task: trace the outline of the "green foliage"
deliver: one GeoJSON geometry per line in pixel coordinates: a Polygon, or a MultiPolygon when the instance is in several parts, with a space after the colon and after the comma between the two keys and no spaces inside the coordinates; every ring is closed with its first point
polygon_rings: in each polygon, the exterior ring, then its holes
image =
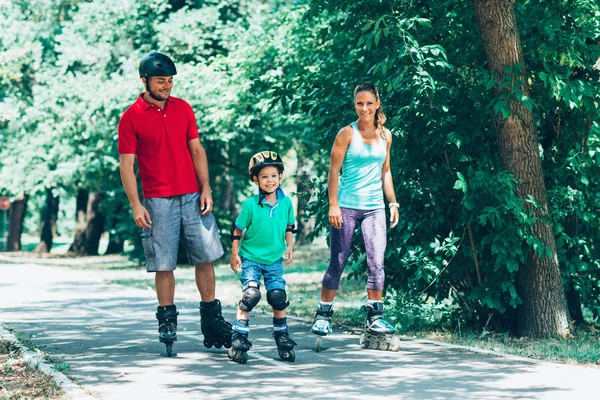
{"type": "MultiPolygon", "coordinates": [[[[328,231],[326,178],[330,148],[338,131],[354,119],[351,90],[361,81],[372,81],[379,87],[393,140],[391,164],[400,212],[399,227],[389,231],[386,258],[386,282],[397,321],[403,328],[433,324],[434,320],[480,328],[489,324],[510,330],[521,298],[515,286],[516,273],[533,251],[545,257],[558,257],[565,285],[597,319],[600,313],[599,252],[600,127],[597,122],[600,87],[600,6],[594,1],[563,0],[556,2],[529,0],[515,4],[525,65],[505,66],[502,77],[489,74],[471,2],[391,0],[323,1],[174,0],[169,2],[132,0],[119,2],[63,0],[44,0],[29,8],[29,2],[14,1],[0,11],[6,26],[0,38],[0,140],[0,191],[16,197],[19,193],[42,194],[47,186],[72,197],[80,187],[103,193],[108,231],[139,243],[138,230],[133,223],[118,172],[117,127],[120,116],[142,90],[137,73],[138,58],[152,49],[172,54],[178,70],[173,94],[190,102],[195,111],[202,142],[208,153],[215,210],[224,239],[241,201],[254,192],[245,171],[250,155],[267,148],[312,165],[308,191],[298,195],[313,199],[304,215],[315,220],[314,236],[328,231]],[[553,224],[557,242],[556,255],[533,235],[534,211],[541,207],[535,199],[516,196],[516,179],[501,168],[492,116],[514,117],[511,103],[520,103],[534,114],[550,209],[544,221],[553,224]]],[[[351,278],[364,278],[365,258],[358,231],[349,266],[351,278]]]]}

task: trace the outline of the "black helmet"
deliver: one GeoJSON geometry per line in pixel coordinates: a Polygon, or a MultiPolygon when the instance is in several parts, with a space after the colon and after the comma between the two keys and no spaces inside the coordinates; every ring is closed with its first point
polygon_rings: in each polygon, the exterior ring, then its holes
{"type": "Polygon", "coordinates": [[[284,170],[284,166],[281,158],[276,152],[270,151],[261,151],[252,156],[249,165],[249,171],[250,179],[252,180],[254,176],[258,176],[258,174],[263,167],[268,166],[275,166],[281,174],[284,170]]]}
{"type": "Polygon", "coordinates": [[[139,69],[140,79],[141,77],[160,76],[173,76],[177,74],[176,68],[174,63],[167,55],[154,51],[149,53],[140,60],[139,69]]]}

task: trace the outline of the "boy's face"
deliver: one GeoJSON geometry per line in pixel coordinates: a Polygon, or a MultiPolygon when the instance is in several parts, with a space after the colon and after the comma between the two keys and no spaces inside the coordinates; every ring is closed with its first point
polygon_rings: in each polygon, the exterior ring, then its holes
{"type": "Polygon", "coordinates": [[[282,179],[282,175],[276,167],[272,166],[267,166],[262,168],[258,174],[258,177],[254,177],[254,182],[259,185],[262,190],[268,193],[274,192],[278,188],[281,183],[282,179]]]}

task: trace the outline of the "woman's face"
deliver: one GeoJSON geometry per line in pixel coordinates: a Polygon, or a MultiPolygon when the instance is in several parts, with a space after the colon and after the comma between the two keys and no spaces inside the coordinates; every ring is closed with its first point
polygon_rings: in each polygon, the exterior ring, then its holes
{"type": "Polygon", "coordinates": [[[378,101],[373,93],[369,91],[361,91],[356,94],[354,101],[355,109],[358,116],[361,120],[365,122],[369,122],[373,123],[375,114],[380,105],[380,101],[378,101]]]}

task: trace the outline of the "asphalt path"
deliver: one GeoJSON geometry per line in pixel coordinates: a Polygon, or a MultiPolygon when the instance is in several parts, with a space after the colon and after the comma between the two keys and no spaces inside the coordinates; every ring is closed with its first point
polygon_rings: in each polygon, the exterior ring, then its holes
{"type": "MultiPolygon", "coordinates": [[[[321,353],[314,352],[315,337],[310,333],[307,321],[288,319],[291,336],[298,344],[295,363],[280,361],[272,335],[272,315],[260,312],[251,313],[251,339],[253,346],[246,365],[229,361],[225,349],[206,349],[202,343],[197,302],[179,301],[178,341],[174,345],[175,357],[167,358],[164,345],[157,341],[156,301],[152,291],[105,283],[105,271],[88,271],[11,261],[8,257],[0,257],[0,322],[50,355],[59,368],[69,368],[65,373],[92,396],[104,399],[445,399],[545,399],[598,398],[599,368],[527,361],[516,357],[498,357],[412,340],[403,340],[400,352],[360,349],[358,335],[338,331],[324,339],[321,353]]],[[[225,308],[224,317],[233,322],[234,308],[225,308]]]]}

